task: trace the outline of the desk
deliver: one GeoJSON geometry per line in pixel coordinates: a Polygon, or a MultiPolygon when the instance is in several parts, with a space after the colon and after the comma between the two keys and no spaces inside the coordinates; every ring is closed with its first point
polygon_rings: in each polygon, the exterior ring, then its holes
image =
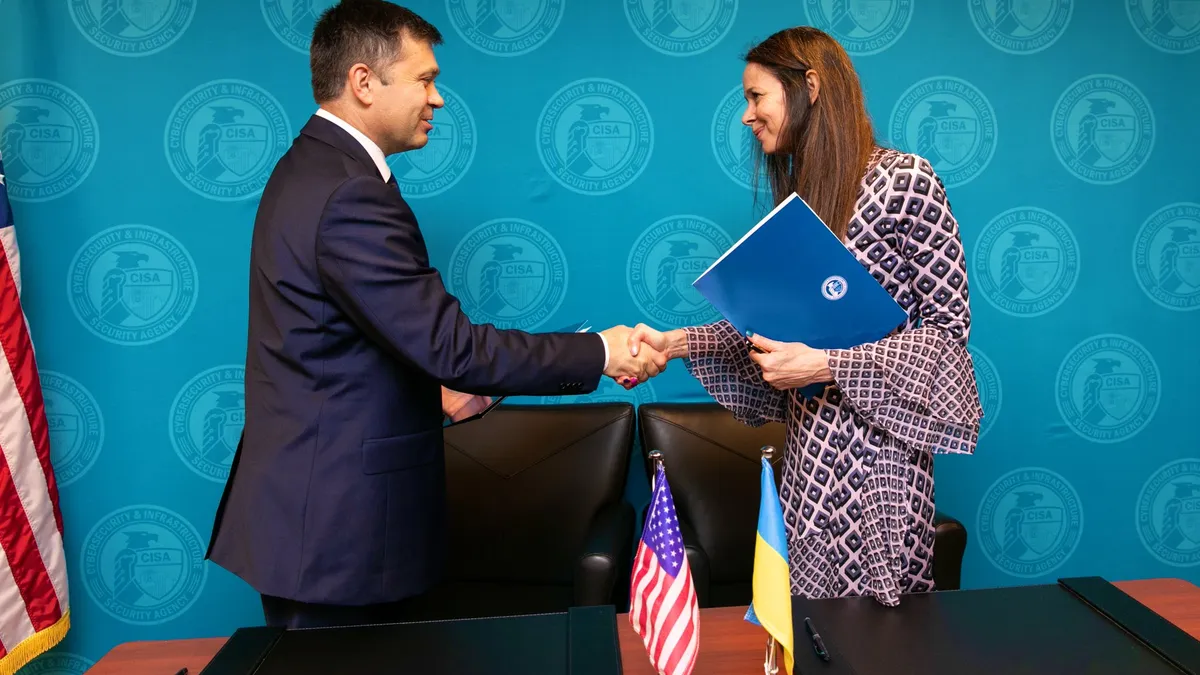
{"type": "MultiPolygon", "coordinates": [[[[703,608],[700,612],[701,648],[693,675],[718,675],[754,672],[755,666],[760,668],[766,634],[759,628],[744,621],[745,607],[703,608]]],[[[181,640],[129,642],[115,647],[87,671],[87,675],[171,675],[185,665],[192,675],[198,675],[227,638],[198,638],[181,640]]],[[[1178,579],[1154,579],[1113,583],[1122,590],[1196,638],[1200,640],[1200,587],[1178,579]]],[[[642,643],[631,627],[626,614],[619,614],[617,619],[624,672],[630,675],[654,675],[642,643]]]]}

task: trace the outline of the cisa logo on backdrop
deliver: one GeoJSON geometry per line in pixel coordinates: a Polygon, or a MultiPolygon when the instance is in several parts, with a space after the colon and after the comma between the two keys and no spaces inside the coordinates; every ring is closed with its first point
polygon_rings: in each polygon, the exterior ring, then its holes
{"type": "Polygon", "coordinates": [[[648,316],[661,323],[673,326],[700,323],[718,317],[718,312],[691,284],[733,244],[731,238],[711,220],[693,215],[678,215],[664,218],[654,223],[639,235],[631,249],[627,262],[627,285],[634,302],[648,316]]]}
{"type": "Polygon", "coordinates": [[[283,43],[294,50],[305,54],[309,53],[313,29],[318,18],[326,10],[336,4],[338,0],[261,0],[261,9],[265,20],[272,33],[283,43]]]}
{"type": "Polygon", "coordinates": [[[634,181],[645,169],[653,148],[654,138],[652,125],[647,108],[637,95],[620,83],[604,78],[586,78],[569,83],[554,94],[542,110],[537,121],[537,151],[544,168],[563,186],[579,194],[604,195],[619,191],[634,181]]]}
{"type": "Polygon", "coordinates": [[[155,505],[135,505],[116,510],[102,517],[84,538],[81,555],[84,586],[92,600],[109,615],[121,621],[136,625],[153,625],[165,623],[183,614],[198,598],[206,582],[207,570],[203,559],[205,548],[195,527],[177,513],[155,505]]]}
{"type": "Polygon", "coordinates": [[[539,326],[558,310],[566,294],[568,277],[565,256],[560,245],[549,232],[534,223],[518,218],[501,218],[488,221],[471,230],[456,246],[451,257],[450,280],[466,311],[476,322],[492,323],[501,328],[533,329],[539,326]]]}
{"type": "Polygon", "coordinates": [[[83,675],[95,664],[91,660],[74,653],[55,650],[43,653],[19,671],[20,675],[83,675]]]}
{"type": "Polygon", "coordinates": [[[197,0],[69,0],[68,5],[70,16],[81,33],[98,48],[117,56],[144,56],[157,53],[174,44],[190,25],[196,10],[197,0]]]}
{"type": "Polygon", "coordinates": [[[422,148],[392,155],[386,159],[405,198],[418,198],[431,197],[442,193],[454,186],[464,175],[473,162],[477,145],[475,121],[462,99],[452,90],[439,84],[438,89],[445,102],[444,107],[434,113],[433,127],[428,134],[428,143],[422,148]]]}
{"type": "Polygon", "coordinates": [[[1077,243],[1071,231],[1057,215],[1036,207],[1017,207],[1001,213],[985,226],[975,247],[973,264],[981,271],[977,283],[985,298],[995,307],[1006,314],[1025,317],[1040,316],[1059,306],[1073,291],[1079,276],[1080,263],[1077,243]]]}
{"type": "Polygon", "coordinates": [[[93,466],[103,446],[105,433],[104,422],[96,398],[79,382],[63,374],[54,371],[40,370],[40,377],[51,448],[51,461],[59,487],[65,487],[75,482],[93,466]]]}
{"type": "Polygon", "coordinates": [[[9,197],[15,201],[43,202],[68,194],[86,179],[94,166],[98,150],[98,141],[96,117],[85,101],[70,89],[58,83],[42,79],[19,79],[0,86],[0,154],[4,157],[6,184],[9,197]]]}
{"type": "Polygon", "coordinates": [[[1136,528],[1143,544],[1150,553],[1165,564],[1182,567],[1200,564],[1200,459],[1188,458],[1171,462],[1158,469],[1144,484],[1138,496],[1136,510],[1136,528]]]}
{"type": "Polygon", "coordinates": [[[200,476],[218,483],[225,483],[245,423],[244,396],[244,366],[226,365],[208,369],[194,376],[178,392],[171,406],[169,416],[169,435],[173,448],[183,463],[200,476]]]}
{"type": "Polygon", "coordinates": [[[1041,0],[1034,2],[1013,2],[1009,0],[970,0],[969,11],[972,21],[980,34],[997,49],[1012,54],[1031,54],[1042,51],[1056,42],[1064,32],[1072,17],[1073,0],[1041,0]]]}
{"type": "Polygon", "coordinates": [[[118,345],[146,345],[170,336],[186,321],[195,307],[198,289],[197,269],[194,260],[178,240],[160,229],[136,224],[111,227],[92,236],[76,253],[69,268],[68,283],[68,300],[77,318],[96,336],[118,345]]]}
{"type": "Polygon", "coordinates": [[[1061,163],[1081,180],[1095,184],[1113,184],[1129,178],[1145,164],[1155,142],[1155,123],[1153,113],[1144,95],[1128,81],[1111,75],[1096,75],[1083,78],[1071,84],[1058,99],[1053,109],[1051,135],[1054,150],[1061,163]]]}
{"type": "Polygon", "coordinates": [[[993,361],[981,350],[968,343],[967,349],[972,359],[981,406],[984,412],[979,433],[979,438],[983,438],[994,425],[1000,411],[1002,403],[1002,391],[1001,382],[998,371],[993,361]]]}
{"type": "Polygon", "coordinates": [[[619,403],[626,402],[638,406],[655,402],[657,395],[651,381],[643,382],[628,390],[618,384],[611,377],[602,377],[597,387],[593,392],[584,395],[552,396],[540,397],[539,404],[547,404],[562,405],[592,403],[619,403]]]}
{"type": "Polygon", "coordinates": [[[986,491],[979,508],[977,519],[981,545],[987,559],[1000,570],[1017,577],[1036,577],[1058,568],[1073,554],[1081,538],[1083,515],[1078,494],[1071,484],[1057,473],[1038,467],[1026,467],[1009,472],[995,481],[986,491]]]}
{"type": "Polygon", "coordinates": [[[1160,399],[1160,373],[1155,361],[1143,346],[1124,335],[1105,334],[1095,336],[1076,345],[1063,360],[1056,377],[1056,401],[1062,418],[1074,432],[1088,440],[1100,443],[1113,443],[1131,438],[1142,430],[1154,416],[1160,399]]]}
{"type": "Polygon", "coordinates": [[[991,104],[975,86],[964,80],[952,77],[933,77],[919,81],[904,92],[897,102],[890,116],[890,133],[892,141],[904,147],[913,148],[930,163],[947,187],[968,183],[982,172],[990,162],[997,145],[996,116],[991,104]]]}
{"type": "Polygon", "coordinates": [[[810,24],[828,32],[840,42],[847,52],[853,55],[868,55],[882,52],[896,43],[908,28],[913,12],[913,0],[803,0],[810,24]]]}
{"type": "Polygon", "coordinates": [[[446,7],[451,23],[462,39],[481,52],[496,56],[517,56],[531,52],[546,43],[560,25],[564,12],[564,0],[447,0],[446,7]]]}
{"type": "Polygon", "coordinates": [[[741,123],[741,117],[746,107],[743,89],[740,85],[731,90],[723,97],[718,105],[712,121],[711,132],[712,149],[719,165],[726,175],[737,184],[747,189],[753,190],[753,175],[755,159],[755,153],[758,143],[750,128],[741,123]]]}
{"type": "Polygon", "coordinates": [[[1150,216],[1139,228],[1133,250],[1134,272],[1140,287],[1149,297],[1164,308],[1175,310],[1192,310],[1200,307],[1200,203],[1176,203],[1161,208],[1150,216]]]}
{"type": "Polygon", "coordinates": [[[1200,0],[1127,0],[1125,4],[1130,21],[1141,37],[1150,45],[1164,52],[1178,54],[1187,53],[1200,49],[1200,0]]]}
{"type": "Polygon", "coordinates": [[[738,8],[738,0],[623,0],[626,18],[637,35],[646,45],[663,54],[674,56],[689,56],[705,52],[725,37],[731,27],[738,8]]]}
{"type": "Polygon", "coordinates": [[[249,198],[260,193],[274,165],[288,148],[293,139],[291,126],[282,107],[274,97],[256,85],[239,80],[223,79],[205,83],[188,92],[174,107],[168,118],[164,143],[168,163],[176,177],[196,194],[218,201],[234,201],[249,198]]]}

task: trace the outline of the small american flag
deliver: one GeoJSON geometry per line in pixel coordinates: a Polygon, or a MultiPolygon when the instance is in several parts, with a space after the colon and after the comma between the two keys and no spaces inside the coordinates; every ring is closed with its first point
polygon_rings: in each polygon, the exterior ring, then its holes
{"type": "Polygon", "coordinates": [[[674,505],[663,466],[658,463],[655,475],[649,511],[638,547],[631,579],[631,602],[630,621],[635,631],[643,640],[652,664],[660,675],[688,675],[693,669],[699,646],[699,616],[697,599],[687,560],[674,505]]]}

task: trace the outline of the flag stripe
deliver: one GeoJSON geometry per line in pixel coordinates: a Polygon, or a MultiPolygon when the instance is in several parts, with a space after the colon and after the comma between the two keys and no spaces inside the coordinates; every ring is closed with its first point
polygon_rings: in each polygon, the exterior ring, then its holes
{"type": "Polygon", "coordinates": [[[683,590],[683,584],[688,581],[685,575],[681,574],[673,580],[662,598],[662,603],[668,610],[658,614],[658,619],[654,626],[655,638],[652,648],[656,660],[661,659],[665,650],[667,637],[671,628],[683,613],[684,607],[677,601],[683,590]]]}
{"type": "Polygon", "coordinates": [[[58,491],[51,462],[49,430],[33,346],[21,298],[21,260],[0,158],[0,350],[0,554],[0,675],[13,673],[60,642],[69,630],[69,602],[63,534],[63,521],[58,501],[58,491]]]}
{"type": "Polygon", "coordinates": [[[687,630],[681,642],[683,650],[679,655],[677,661],[672,662],[671,669],[682,672],[690,672],[694,666],[698,653],[698,642],[694,637],[699,625],[699,615],[698,606],[693,603],[691,620],[687,625],[687,630]]]}
{"type": "Polygon", "coordinates": [[[41,574],[48,574],[48,581],[53,586],[56,603],[33,611],[45,610],[45,621],[33,621],[38,632],[62,619],[62,609],[68,605],[67,577],[62,519],[55,476],[51,462],[48,426],[34,352],[18,290],[19,252],[13,227],[0,229],[0,239],[5,255],[0,261],[0,343],[6,359],[0,360],[0,392],[7,394],[0,401],[0,420],[4,420],[0,440],[13,480],[18,487],[23,509],[32,529],[44,572],[30,568],[39,585],[45,579],[41,574]],[[17,405],[7,391],[10,385],[15,387],[21,406],[17,405]],[[8,414],[9,405],[17,409],[8,414]],[[19,449],[14,458],[13,448],[19,449]]]}
{"type": "Polygon", "coordinates": [[[630,617],[634,626],[644,629],[644,615],[643,594],[653,578],[650,574],[646,572],[651,555],[647,546],[639,546],[633,575],[633,579],[638,580],[633,590],[634,600],[630,617]]]}
{"type": "Polygon", "coordinates": [[[19,589],[8,562],[7,554],[0,549],[0,659],[7,654],[10,646],[14,647],[34,634],[35,630],[19,593],[19,589]]]}
{"type": "Polygon", "coordinates": [[[0,359],[0,549],[4,550],[21,595],[35,627],[39,630],[55,623],[61,616],[57,594],[41,554],[41,549],[52,550],[54,529],[44,497],[44,490],[39,490],[38,480],[45,485],[28,451],[33,446],[23,406],[3,391],[11,385],[7,378],[9,369],[7,359],[0,359]],[[39,539],[43,539],[45,545],[39,548],[39,539]],[[35,522],[40,531],[35,532],[35,522]]]}
{"type": "Polygon", "coordinates": [[[654,619],[658,606],[658,599],[661,594],[665,576],[658,564],[657,557],[651,553],[648,564],[647,573],[652,583],[641,599],[647,615],[643,623],[643,628],[652,634],[655,623],[654,619]]]}
{"type": "MultiPolygon", "coordinates": [[[[786,561],[788,557],[786,534],[782,514],[782,507],[776,508],[760,508],[758,532],[764,543],[771,547],[774,552],[786,561]]],[[[766,458],[761,458],[763,469],[760,478],[762,500],[770,500],[772,504],[777,504],[779,500],[773,477],[773,469],[766,458]]]]}
{"type": "Polygon", "coordinates": [[[62,618],[61,606],[65,601],[65,562],[62,549],[61,522],[49,459],[48,429],[30,341],[14,280],[7,261],[16,253],[11,227],[0,231],[6,255],[0,259],[0,341],[5,357],[0,363],[0,449],[4,460],[0,470],[0,546],[7,552],[36,630],[47,628],[62,618]]]}
{"type": "MultiPolygon", "coordinates": [[[[692,644],[691,636],[695,629],[696,619],[694,615],[691,621],[680,621],[676,622],[673,629],[667,639],[664,649],[666,656],[665,661],[668,670],[674,670],[682,663],[684,655],[690,648],[692,644]]],[[[685,604],[679,608],[688,611],[686,607],[694,607],[694,590],[689,578],[685,591],[686,595],[685,604]]]]}
{"type": "Polygon", "coordinates": [[[652,648],[655,660],[660,661],[664,660],[664,656],[670,653],[670,641],[671,633],[679,627],[679,618],[683,615],[686,608],[683,604],[677,601],[680,595],[686,595],[684,587],[690,580],[682,573],[674,581],[668,591],[667,595],[668,601],[664,603],[669,607],[669,610],[661,615],[655,629],[655,642],[652,648]]]}
{"type": "Polygon", "coordinates": [[[19,281],[16,275],[19,271],[19,256],[14,228],[0,229],[0,241],[3,245],[5,256],[0,262],[0,337],[20,399],[24,405],[37,459],[40,465],[54,517],[54,525],[60,536],[63,530],[63,522],[51,460],[48,424],[45,414],[44,401],[37,370],[35,353],[20,300],[19,281]]]}
{"type": "Polygon", "coordinates": [[[48,431],[29,338],[17,288],[9,262],[16,254],[13,228],[0,229],[0,240],[5,254],[0,260],[0,342],[5,358],[0,361],[0,516],[0,549],[4,550],[36,631],[51,626],[61,617],[59,591],[52,582],[42,552],[61,553],[61,532],[56,508],[51,519],[49,493],[46,474],[49,470],[48,431]]]}

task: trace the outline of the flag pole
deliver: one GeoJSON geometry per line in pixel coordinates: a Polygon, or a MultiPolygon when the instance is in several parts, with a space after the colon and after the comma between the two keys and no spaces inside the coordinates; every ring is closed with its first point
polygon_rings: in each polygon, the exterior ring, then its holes
{"type": "Polygon", "coordinates": [[[658,469],[664,469],[664,460],[662,452],[658,449],[654,449],[648,455],[654,464],[654,470],[652,474],[654,477],[651,482],[651,490],[653,491],[657,477],[658,469]]]}
{"type": "MultiPolygon", "coordinates": [[[[774,636],[768,633],[764,664],[764,675],[777,675],[778,669],[776,656],[777,652],[776,643],[774,636]]],[[[770,445],[765,445],[761,447],[762,458],[769,463],[774,456],[776,449],[770,445]]]]}

